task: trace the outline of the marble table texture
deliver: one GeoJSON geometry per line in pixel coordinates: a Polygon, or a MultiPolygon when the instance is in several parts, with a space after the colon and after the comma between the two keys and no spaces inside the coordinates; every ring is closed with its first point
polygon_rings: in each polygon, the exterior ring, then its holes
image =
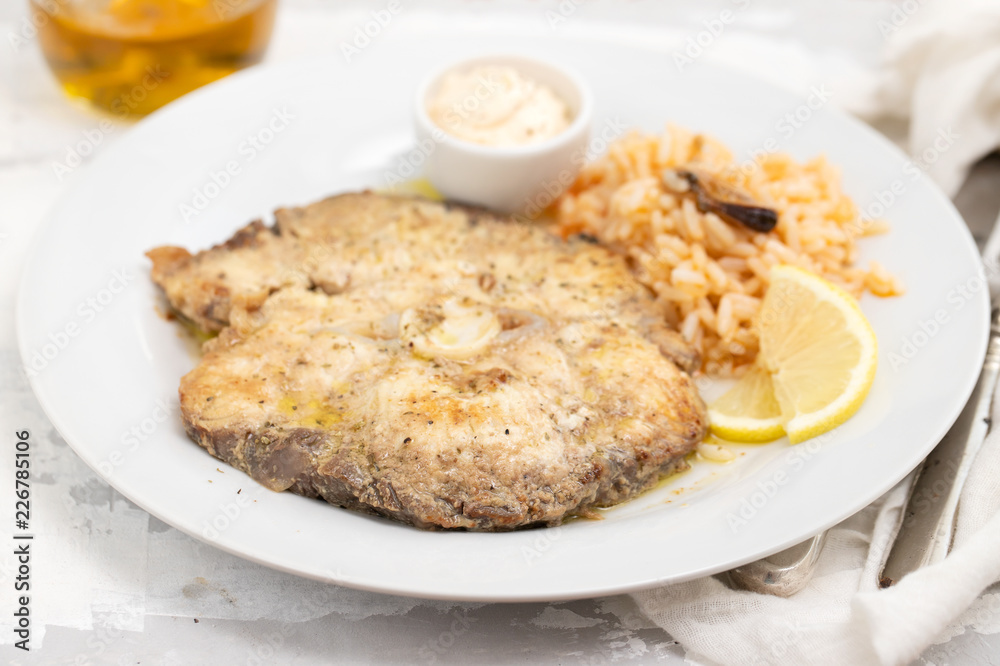
{"type": "MultiPolygon", "coordinates": [[[[44,415],[19,371],[13,317],[16,288],[29,242],[41,227],[48,208],[74,176],[57,174],[52,166],[101,118],[61,96],[32,38],[16,46],[9,36],[23,34],[28,13],[27,0],[0,3],[0,248],[0,433],[29,428],[34,442],[34,519],[44,525],[32,574],[53,601],[47,608],[35,608],[34,651],[28,654],[13,648],[11,635],[0,636],[0,662],[15,664],[395,664],[531,663],[535,664],[686,663],[684,648],[640,614],[627,595],[559,603],[475,604],[406,599],[325,585],[274,571],[216,550],[169,527],[119,495],[74,455],[44,415]]],[[[763,74],[794,90],[807,89],[810,81],[874,65],[880,52],[877,33],[855,29],[863,22],[869,26],[892,8],[888,3],[807,0],[789,8],[783,3],[761,0],[718,45],[718,55],[748,51],[763,74]]],[[[722,2],[672,2],[485,1],[433,0],[407,3],[391,27],[398,34],[487,26],[540,34],[552,30],[546,12],[562,12],[572,19],[559,28],[568,34],[597,36],[611,42],[637,42],[656,47],[700,28],[700,21],[726,5],[722,2]]],[[[331,53],[380,2],[284,0],[267,62],[331,53]]],[[[981,613],[959,634],[925,652],[919,664],[1000,664],[1000,613],[981,613]]],[[[986,236],[1000,206],[1000,159],[990,158],[979,164],[955,200],[979,241],[986,236]]],[[[0,556],[1,612],[7,613],[14,559],[8,552],[0,556]]],[[[128,131],[127,124],[116,124],[94,152],[106,149],[128,131]]],[[[1,488],[8,489],[12,461],[4,454],[1,488]]],[[[8,536],[11,507],[3,505],[1,535],[8,536]]],[[[995,590],[983,598],[983,609],[1000,603],[995,590]]],[[[900,128],[885,126],[890,136],[900,128]]]]}

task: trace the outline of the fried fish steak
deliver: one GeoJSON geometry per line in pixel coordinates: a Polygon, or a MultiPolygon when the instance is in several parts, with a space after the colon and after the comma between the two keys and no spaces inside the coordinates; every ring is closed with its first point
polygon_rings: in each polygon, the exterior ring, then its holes
{"type": "Polygon", "coordinates": [[[684,457],[703,439],[707,425],[706,411],[689,373],[698,367],[698,357],[666,324],[651,294],[631,277],[622,259],[583,239],[562,240],[541,229],[470,209],[411,198],[361,193],[336,196],[306,207],[278,210],[274,227],[251,223],[223,245],[192,255],[182,248],[162,247],[150,251],[153,278],[182,316],[219,335],[205,344],[202,361],[182,379],[179,393],[184,424],[191,438],[214,455],[276,491],[286,490],[427,528],[499,530],[558,524],[568,516],[621,502],[654,485],[662,475],[685,467],[684,457]]]}

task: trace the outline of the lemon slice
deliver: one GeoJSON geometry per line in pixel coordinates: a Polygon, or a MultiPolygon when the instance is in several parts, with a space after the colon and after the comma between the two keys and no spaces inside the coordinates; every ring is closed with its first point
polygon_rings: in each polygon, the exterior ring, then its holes
{"type": "Polygon", "coordinates": [[[784,428],[792,443],[797,443],[831,430],[846,421],[860,408],[872,385],[877,367],[877,342],[875,334],[854,298],[840,288],[813,274],[789,265],[772,268],[770,286],[761,307],[758,320],[760,347],[758,362],[770,373],[784,422],[784,428]]]}
{"type": "Polygon", "coordinates": [[[754,443],[771,441],[779,438],[785,434],[780,406],[776,398],[770,374],[755,365],[736,385],[709,407],[709,417],[712,433],[725,440],[754,443]]]}
{"type": "Polygon", "coordinates": [[[875,333],[853,298],[840,288],[809,272],[790,266],[777,266],[771,270],[771,282],[757,318],[760,349],[755,367],[732,389],[713,404],[710,411],[713,433],[734,441],[759,442],[781,435],[774,429],[776,420],[793,443],[798,443],[838,427],[855,413],[869,393],[877,368],[877,343],[875,333]],[[769,396],[768,383],[773,391],[769,396]]]}

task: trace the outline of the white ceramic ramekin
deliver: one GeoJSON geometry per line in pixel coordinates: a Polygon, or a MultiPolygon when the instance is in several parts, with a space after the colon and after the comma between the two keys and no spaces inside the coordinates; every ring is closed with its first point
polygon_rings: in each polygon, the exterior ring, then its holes
{"type": "Polygon", "coordinates": [[[569,185],[584,162],[593,111],[592,95],[586,82],[572,69],[535,58],[515,55],[498,55],[472,58],[449,64],[431,73],[418,88],[415,103],[415,121],[418,144],[427,155],[425,175],[433,186],[448,199],[479,205],[502,212],[525,214],[532,217],[549,204],[569,185]],[[465,71],[488,65],[509,66],[553,90],[568,106],[572,114],[571,125],[558,135],[540,142],[512,147],[495,147],[471,143],[453,136],[432,121],[427,112],[428,102],[436,93],[444,75],[454,70],[465,71]]]}

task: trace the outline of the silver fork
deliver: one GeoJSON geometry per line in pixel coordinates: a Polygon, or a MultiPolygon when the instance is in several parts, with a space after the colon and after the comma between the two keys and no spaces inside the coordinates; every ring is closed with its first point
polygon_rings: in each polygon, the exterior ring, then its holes
{"type": "Polygon", "coordinates": [[[997,273],[997,262],[1000,257],[1000,217],[998,217],[983,251],[983,262],[986,267],[992,308],[989,342],[980,376],[967,404],[949,431],[924,462],[914,481],[900,519],[897,532],[887,551],[879,576],[879,587],[889,587],[914,570],[943,560],[949,553],[952,543],[961,490],[990,428],[991,409],[1000,371],[1000,277],[997,273]]]}

